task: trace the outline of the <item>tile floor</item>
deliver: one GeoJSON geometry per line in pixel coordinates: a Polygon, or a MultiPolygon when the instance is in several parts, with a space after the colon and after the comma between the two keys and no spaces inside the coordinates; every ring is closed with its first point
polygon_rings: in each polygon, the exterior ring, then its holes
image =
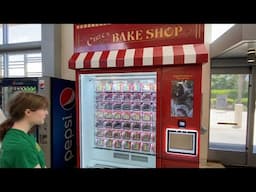
{"type": "Polygon", "coordinates": [[[205,163],[201,163],[199,167],[202,168],[225,168],[225,166],[220,163],[216,162],[207,162],[205,163]]]}

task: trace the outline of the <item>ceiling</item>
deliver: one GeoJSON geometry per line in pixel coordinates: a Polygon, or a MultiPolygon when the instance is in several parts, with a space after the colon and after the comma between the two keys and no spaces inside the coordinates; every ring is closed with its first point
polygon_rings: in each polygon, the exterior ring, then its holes
{"type": "Polygon", "coordinates": [[[233,26],[221,36],[217,39],[211,44],[210,45],[210,55],[211,59],[219,59],[246,58],[247,56],[248,48],[256,48],[256,24],[237,24],[233,26]]]}

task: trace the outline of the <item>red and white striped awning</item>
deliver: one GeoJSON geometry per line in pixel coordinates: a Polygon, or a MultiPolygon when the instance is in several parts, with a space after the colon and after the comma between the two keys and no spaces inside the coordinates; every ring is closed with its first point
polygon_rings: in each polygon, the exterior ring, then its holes
{"type": "Polygon", "coordinates": [[[182,64],[202,64],[208,62],[208,52],[204,44],[188,44],[186,45],[165,46],[157,47],[150,47],[131,49],[112,50],[89,52],[78,53],[74,53],[71,57],[69,61],[69,69],[78,69],[99,68],[124,67],[147,66],[163,65],[182,64]]]}

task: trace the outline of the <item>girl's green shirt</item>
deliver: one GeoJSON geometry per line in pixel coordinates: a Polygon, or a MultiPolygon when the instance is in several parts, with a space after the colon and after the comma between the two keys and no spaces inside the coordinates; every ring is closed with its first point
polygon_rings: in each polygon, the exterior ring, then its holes
{"type": "Polygon", "coordinates": [[[0,151],[0,168],[35,168],[35,166],[39,164],[42,168],[46,168],[44,153],[43,151],[36,141],[35,137],[33,135],[29,134],[17,129],[11,128],[6,134],[2,142],[1,148],[0,151]]]}

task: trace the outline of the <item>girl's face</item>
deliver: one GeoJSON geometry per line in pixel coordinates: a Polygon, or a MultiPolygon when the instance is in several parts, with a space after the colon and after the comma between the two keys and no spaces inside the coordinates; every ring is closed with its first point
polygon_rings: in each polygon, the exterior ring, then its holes
{"type": "Polygon", "coordinates": [[[40,125],[44,124],[46,116],[48,115],[48,110],[46,109],[39,109],[35,111],[28,110],[27,114],[28,119],[32,125],[40,125]]]}

